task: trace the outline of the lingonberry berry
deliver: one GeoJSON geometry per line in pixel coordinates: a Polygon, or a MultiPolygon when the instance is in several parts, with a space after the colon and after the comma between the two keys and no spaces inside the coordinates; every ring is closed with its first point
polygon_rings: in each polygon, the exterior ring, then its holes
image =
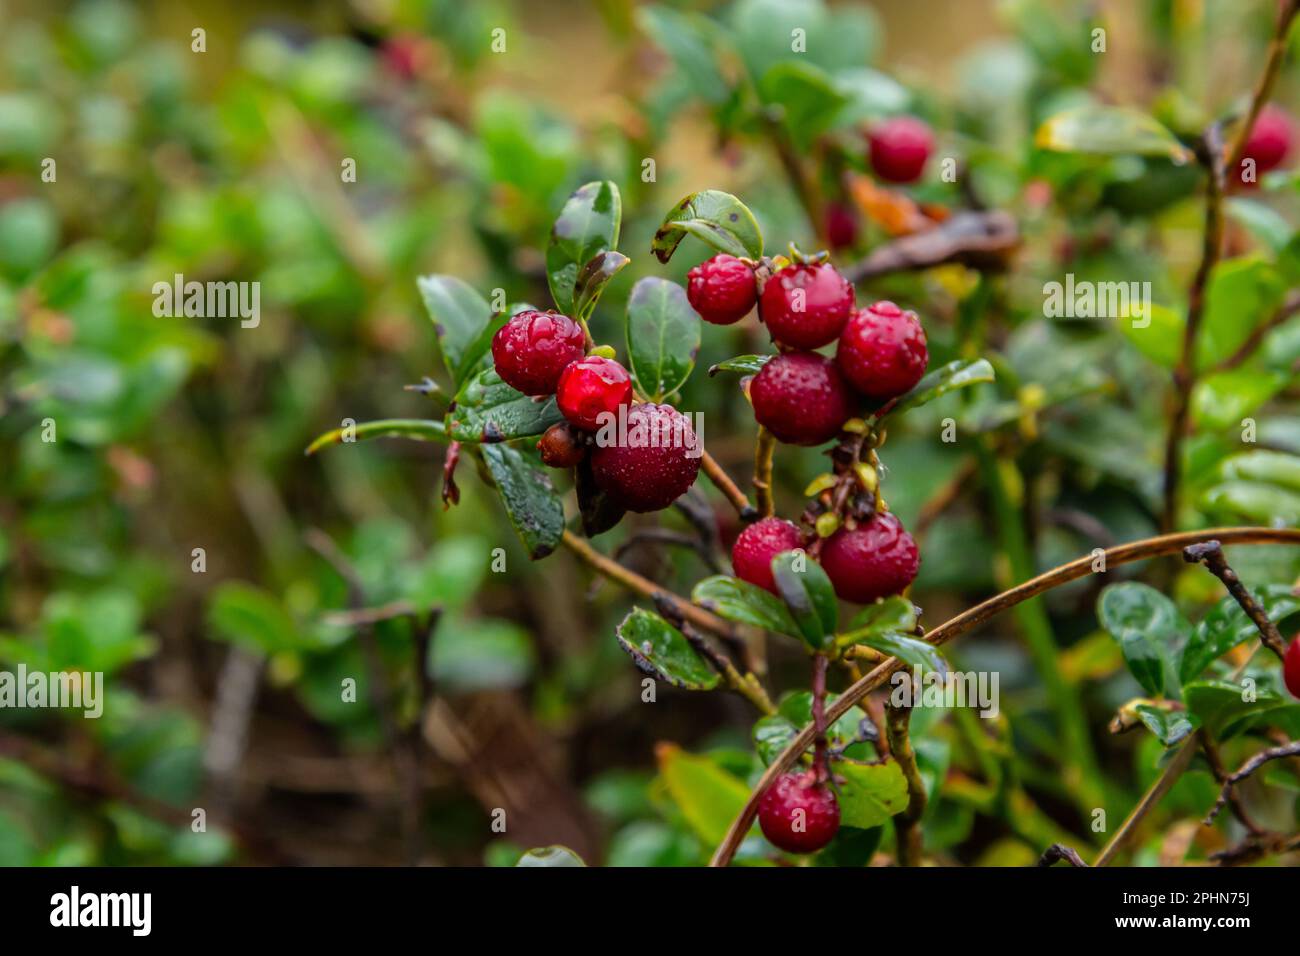
{"type": "Polygon", "coordinates": [[[822,568],[830,579],[836,593],[844,600],[865,604],[903,591],[916,577],[919,561],[916,543],[892,513],[877,513],[854,528],[842,528],[825,540],[819,558],[822,568]]]}
{"type": "Polygon", "coordinates": [[[561,374],[567,365],[583,356],[585,338],[582,328],[570,318],[552,311],[544,312],[529,310],[516,314],[494,334],[491,348],[496,371],[503,381],[526,395],[548,395],[554,393],[561,374]]]}
{"type": "MultiPolygon", "coordinates": [[[[1289,117],[1283,110],[1269,103],[1262,109],[1250,131],[1243,149],[1243,159],[1254,160],[1254,169],[1256,176],[1278,167],[1285,161],[1294,141],[1294,127],[1289,117]]],[[[1245,167],[1236,173],[1248,184],[1256,183],[1258,178],[1249,180],[1245,179],[1245,167]]]]}
{"type": "Polygon", "coordinates": [[[616,415],[619,407],[630,404],[632,395],[632,383],[627,370],[615,360],[593,355],[571,362],[561,373],[557,387],[557,403],[560,410],[569,422],[581,429],[593,432],[603,424],[601,416],[607,413],[616,415]]]}
{"type": "Polygon", "coordinates": [[[537,445],[542,462],[550,467],[566,469],[577,466],[586,454],[587,449],[582,433],[568,422],[562,422],[551,426],[542,436],[537,445]]]}
{"type": "Polygon", "coordinates": [[[830,263],[811,264],[799,263],[780,270],[769,278],[760,297],[760,314],[774,341],[792,348],[813,349],[826,345],[839,335],[854,306],[854,289],[830,263]]]}
{"type": "Polygon", "coordinates": [[[688,272],[687,296],[692,307],[704,320],[713,324],[726,325],[740,321],[754,306],[758,297],[753,267],[738,258],[725,254],[719,254],[697,265],[688,272]]]}
{"type": "Polygon", "coordinates": [[[858,223],[853,211],[848,205],[842,202],[832,202],[827,206],[825,228],[828,242],[833,251],[851,248],[857,244],[858,234],[858,223]]]}
{"type": "Polygon", "coordinates": [[[886,400],[909,391],[923,376],[929,360],[925,333],[914,311],[904,311],[892,302],[882,301],[852,314],[842,334],[837,348],[836,361],[844,376],[857,391],[872,398],[886,400]]]}
{"type": "Polygon", "coordinates": [[[750,396],[756,420],[782,442],[799,445],[818,445],[834,437],[852,414],[850,389],[832,360],[814,352],[789,352],[772,357],[750,383],[750,396]]]}
{"type": "Polygon", "coordinates": [[[1287,688],[1294,697],[1300,698],[1300,634],[1293,638],[1284,658],[1284,681],[1287,688]]]}
{"type": "Polygon", "coordinates": [[[872,167],[880,178],[889,182],[904,184],[913,182],[920,178],[933,148],[934,143],[931,131],[927,124],[915,117],[901,116],[888,119],[874,126],[869,133],[870,158],[872,167]]]}
{"type": "Polygon", "coordinates": [[[782,552],[799,548],[801,541],[798,527],[786,520],[769,516],[745,528],[737,538],[732,550],[732,562],[735,575],[743,580],[777,594],[771,566],[772,558],[782,552]]]}
{"type": "Polygon", "coordinates": [[[793,853],[811,853],[820,850],[833,839],[840,826],[840,809],[834,793],[826,784],[818,783],[814,774],[795,772],[779,776],[761,798],[758,811],[760,827],[767,840],[780,849],[793,853]]]}
{"type": "Polygon", "coordinates": [[[646,403],[632,406],[626,414],[626,435],[622,427],[607,430],[618,434],[613,441],[604,440],[606,428],[598,434],[591,458],[592,473],[598,487],[626,510],[641,513],[664,509],[688,490],[695,481],[700,465],[700,446],[688,418],[671,406],[646,403]]]}

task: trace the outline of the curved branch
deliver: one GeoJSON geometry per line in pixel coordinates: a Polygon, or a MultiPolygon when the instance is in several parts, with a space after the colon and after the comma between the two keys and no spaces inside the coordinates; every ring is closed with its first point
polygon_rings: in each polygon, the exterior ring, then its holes
{"type": "MultiPolygon", "coordinates": [[[[1225,545],[1276,543],[1300,545],[1300,529],[1277,529],[1262,527],[1239,527],[1170,534],[1113,547],[1104,552],[1107,568],[1147,559],[1180,553],[1185,546],[1215,539],[1225,545]]],[[[1092,573],[1094,557],[1089,555],[1044,573],[965,611],[928,632],[927,639],[937,645],[942,645],[986,622],[1003,611],[1058,586],[1092,573]]],[[[753,821],[761,796],[777,777],[786,772],[813,741],[815,728],[810,725],[804,727],[786,748],[769,766],[711,860],[709,866],[727,866],[753,821]]],[[[828,710],[827,721],[832,723],[888,679],[903,664],[894,657],[880,664],[843,692],[828,710]]]]}

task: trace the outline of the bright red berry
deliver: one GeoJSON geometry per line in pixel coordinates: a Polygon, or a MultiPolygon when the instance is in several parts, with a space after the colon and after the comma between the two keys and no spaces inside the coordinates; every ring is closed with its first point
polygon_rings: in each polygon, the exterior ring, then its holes
{"type": "Polygon", "coordinates": [[[626,414],[626,435],[618,428],[613,442],[603,441],[604,430],[598,434],[591,458],[592,473],[598,487],[625,509],[640,513],[656,511],[667,507],[688,490],[695,481],[700,465],[698,441],[687,417],[670,406],[646,403],[632,406],[626,414]]]}
{"type": "Polygon", "coordinates": [[[819,559],[837,594],[844,600],[865,604],[884,597],[900,593],[910,585],[916,576],[919,565],[918,551],[914,540],[894,515],[888,512],[875,514],[852,529],[842,528],[824,542],[819,559]]]}
{"type": "Polygon", "coordinates": [[[869,133],[870,158],[873,169],[880,178],[889,182],[904,184],[914,182],[920,178],[934,146],[933,136],[928,125],[915,117],[901,116],[888,119],[874,126],[869,133]]]}
{"type": "Polygon", "coordinates": [[[582,435],[573,425],[567,422],[562,422],[551,426],[542,436],[537,445],[543,463],[550,467],[566,469],[577,466],[586,454],[587,448],[582,435]]]}
{"type": "Polygon", "coordinates": [[[688,272],[687,296],[692,307],[704,320],[713,324],[726,325],[739,321],[753,308],[757,300],[756,282],[753,268],[742,260],[726,254],[720,254],[697,265],[688,272]]]}
{"type": "Polygon", "coordinates": [[[772,357],[752,381],[749,389],[756,420],[782,442],[807,446],[822,444],[837,435],[852,413],[851,396],[848,385],[832,360],[814,352],[789,352],[772,357]]]}
{"type": "Polygon", "coordinates": [[[827,239],[831,248],[837,250],[852,248],[857,244],[858,234],[858,223],[853,211],[849,206],[841,202],[832,202],[827,206],[825,227],[827,239]]]}
{"type": "Polygon", "coordinates": [[[925,333],[914,311],[904,311],[891,301],[881,301],[869,307],[855,311],[846,325],[837,349],[836,360],[845,377],[857,391],[872,398],[886,400],[902,394],[914,387],[924,374],[928,361],[928,351],[925,333]]]}
{"type": "MultiPolygon", "coordinates": [[[[1247,138],[1243,151],[1243,159],[1254,159],[1256,178],[1246,184],[1253,185],[1261,174],[1278,167],[1285,161],[1294,141],[1294,127],[1289,117],[1283,110],[1269,103],[1261,111],[1247,138]]],[[[1244,179],[1245,169],[1239,169],[1238,176],[1244,179]]]]}
{"type": "Polygon", "coordinates": [[[777,778],[760,800],[758,812],[759,824],[764,835],[775,847],[793,853],[813,853],[825,847],[836,835],[840,824],[840,810],[834,793],[827,785],[817,783],[813,773],[787,773],[777,778]]]}
{"type": "Polygon", "coordinates": [[[526,395],[548,395],[554,393],[561,374],[567,365],[583,356],[585,339],[582,328],[570,318],[552,311],[544,312],[530,310],[517,313],[494,334],[491,348],[496,371],[503,381],[526,395]]]}
{"type": "Polygon", "coordinates": [[[743,580],[777,594],[771,566],[772,558],[778,554],[802,546],[798,527],[786,520],[774,517],[768,517],[746,527],[737,538],[732,551],[732,562],[735,575],[743,580]]]}
{"type": "Polygon", "coordinates": [[[1292,640],[1290,645],[1285,654],[1283,667],[1284,681],[1287,688],[1294,697],[1300,698],[1300,635],[1296,635],[1292,640]]]}
{"type": "Polygon", "coordinates": [[[800,263],[781,269],[769,278],[760,297],[760,314],[774,341],[793,348],[813,349],[826,345],[839,335],[854,306],[854,289],[830,263],[808,264],[800,263]]]}
{"type": "Polygon", "coordinates": [[[562,372],[557,387],[557,405],[568,421],[579,428],[595,432],[603,423],[600,417],[606,413],[617,415],[618,407],[630,404],[632,396],[632,384],[628,371],[617,361],[600,356],[587,356],[569,364],[562,372]]]}

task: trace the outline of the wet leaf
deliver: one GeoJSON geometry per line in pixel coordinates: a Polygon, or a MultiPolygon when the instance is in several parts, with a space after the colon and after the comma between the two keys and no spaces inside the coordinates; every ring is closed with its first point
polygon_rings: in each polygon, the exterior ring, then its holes
{"type": "Polygon", "coordinates": [[[430,275],[417,278],[417,285],[426,309],[433,323],[438,346],[446,369],[458,386],[466,356],[492,318],[492,311],[486,300],[474,289],[461,279],[447,275],[430,275]]]}
{"type": "Polygon", "coordinates": [[[1199,726],[1199,720],[1183,711],[1157,707],[1147,704],[1139,704],[1134,708],[1143,723],[1166,747],[1174,746],[1199,726]]]}
{"type": "Polygon", "coordinates": [[[550,554],[560,542],[564,528],[563,504],[553,485],[550,473],[531,450],[527,452],[506,444],[486,444],[481,447],[484,461],[494,480],[510,520],[524,545],[530,558],[536,560],[550,554]]]}
{"type": "Polygon", "coordinates": [[[668,262],[685,235],[692,235],[716,250],[735,256],[757,260],[762,256],[763,240],[756,220],[748,208],[733,195],[717,190],[706,190],[687,196],[676,205],[655,234],[651,247],[652,251],[661,262],[668,262]]]}
{"type": "Polygon", "coordinates": [[[711,377],[722,371],[735,372],[744,375],[756,375],[770,359],[775,356],[769,355],[756,355],[752,354],[739,356],[724,361],[711,366],[708,373],[711,377]]]}
{"type": "Polygon", "coordinates": [[[984,358],[971,361],[956,360],[926,374],[911,391],[902,396],[888,414],[895,415],[928,403],[954,390],[976,384],[994,381],[995,375],[992,365],[984,358]]]}
{"type": "Polygon", "coordinates": [[[712,690],[720,681],[719,675],[690,644],[681,632],[660,615],[635,607],[617,627],[617,639],[623,650],[629,654],[642,672],[663,680],[678,688],[689,690],[712,690]]]}
{"type": "MultiPolygon", "coordinates": [[[[1257,628],[1233,597],[1227,595],[1195,626],[1183,652],[1179,670],[1181,679],[1185,682],[1195,679],[1213,662],[1240,644],[1258,636],[1257,628]]],[[[1277,584],[1251,589],[1251,595],[1275,624],[1300,611],[1300,598],[1293,594],[1289,585],[1277,584]]]]}
{"type": "Polygon", "coordinates": [[[842,825],[864,829],[881,825],[906,808],[908,799],[906,779],[899,765],[893,759],[880,764],[866,765],[840,761],[832,764],[832,775],[844,779],[839,788],[839,799],[842,825]]]}
{"type": "Polygon", "coordinates": [[[609,530],[617,525],[626,512],[625,508],[599,488],[595,481],[590,464],[590,457],[585,457],[575,469],[575,486],[584,534],[590,538],[609,530]]]}
{"type": "Polygon", "coordinates": [[[452,439],[464,442],[489,444],[538,435],[563,419],[553,396],[539,399],[524,395],[502,381],[494,369],[487,368],[473,377],[463,385],[446,419],[447,432],[452,439]]]}
{"type": "Polygon", "coordinates": [[[1196,716],[1216,739],[1225,740],[1260,724],[1275,721],[1284,711],[1290,714],[1300,711],[1300,706],[1267,688],[1247,687],[1221,680],[1193,681],[1184,687],[1184,700],[1189,711],[1196,716]]]}
{"type": "Polygon", "coordinates": [[[575,304],[576,316],[584,320],[590,317],[605,287],[631,260],[617,251],[607,251],[598,254],[585,264],[578,274],[575,285],[575,304]]]}
{"type": "Polygon", "coordinates": [[[546,254],[546,268],[549,286],[558,310],[575,317],[578,279],[581,270],[601,253],[617,249],[622,214],[621,199],[617,186],[609,181],[597,181],[584,184],[569,197],[554,224],[546,254]]]}
{"type": "Polygon", "coordinates": [[[805,642],[814,650],[821,650],[831,644],[838,625],[838,603],[831,583],[821,566],[799,549],[780,553],[772,559],[772,570],[779,593],[789,609],[805,642]]]}
{"type": "Polygon", "coordinates": [[[684,289],[675,283],[658,277],[646,277],[636,283],[628,300],[626,318],[626,338],[632,379],[639,392],[651,401],[659,402],[676,391],[684,384],[694,367],[702,336],[702,320],[690,305],[684,289]]]}
{"type": "Polygon", "coordinates": [[[692,593],[693,602],[725,619],[796,637],[801,633],[785,604],[773,594],[758,586],[734,577],[719,575],[706,578],[697,584],[692,593]]]}
{"type": "Polygon", "coordinates": [[[1098,602],[1098,616],[1103,626],[1119,644],[1129,670],[1145,690],[1153,696],[1177,696],[1179,683],[1175,663],[1179,658],[1190,628],[1170,599],[1148,586],[1131,581],[1105,587],[1098,602]]]}

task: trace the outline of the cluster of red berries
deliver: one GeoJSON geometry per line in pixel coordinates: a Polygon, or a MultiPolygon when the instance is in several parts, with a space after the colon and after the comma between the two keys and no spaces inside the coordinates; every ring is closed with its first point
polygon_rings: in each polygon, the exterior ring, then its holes
{"type": "Polygon", "coordinates": [[[691,454],[695,439],[687,418],[669,405],[632,404],[633,388],[629,372],[615,359],[586,352],[586,334],[579,324],[564,314],[528,310],[516,314],[497,331],[491,343],[496,374],[507,384],[528,396],[556,396],[556,403],[567,422],[550,427],[537,444],[544,462],[551,467],[570,468],[579,465],[588,455],[596,485],[622,508],[639,513],[664,509],[692,486],[699,470],[699,457],[691,454]],[[673,442],[594,441],[593,434],[622,413],[626,434],[673,435],[680,439],[673,442]]]}

